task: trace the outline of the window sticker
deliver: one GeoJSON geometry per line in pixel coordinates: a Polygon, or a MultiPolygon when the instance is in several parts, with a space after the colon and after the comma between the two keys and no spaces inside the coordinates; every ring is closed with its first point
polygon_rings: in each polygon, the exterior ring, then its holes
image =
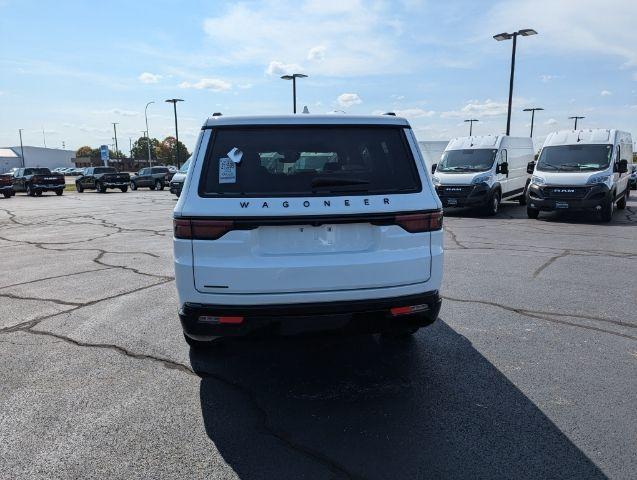
{"type": "Polygon", "coordinates": [[[240,163],[241,159],[242,159],[243,153],[239,148],[235,147],[233,147],[227,154],[229,159],[231,160],[236,164],[240,163]]]}
{"type": "Polygon", "coordinates": [[[225,157],[219,159],[219,184],[236,183],[236,165],[234,161],[229,158],[225,157]]]}

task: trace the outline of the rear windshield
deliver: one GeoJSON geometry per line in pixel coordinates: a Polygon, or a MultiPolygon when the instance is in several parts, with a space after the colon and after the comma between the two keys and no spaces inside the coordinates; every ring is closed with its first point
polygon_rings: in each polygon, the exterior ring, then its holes
{"type": "Polygon", "coordinates": [[[111,167],[97,167],[95,168],[94,169],[94,174],[114,173],[117,173],[115,168],[111,167]]]}
{"type": "Polygon", "coordinates": [[[26,169],[25,170],[25,175],[46,175],[51,174],[51,171],[47,168],[28,168],[26,169]]]}
{"type": "Polygon", "coordinates": [[[254,128],[222,128],[214,130],[212,143],[207,152],[199,190],[200,196],[297,196],[407,193],[420,191],[421,185],[413,156],[401,127],[325,127],[321,126],[299,127],[274,126],[254,128]]]}
{"type": "Polygon", "coordinates": [[[153,172],[151,173],[168,173],[169,171],[170,170],[166,167],[153,167],[151,171],[153,172]]]}

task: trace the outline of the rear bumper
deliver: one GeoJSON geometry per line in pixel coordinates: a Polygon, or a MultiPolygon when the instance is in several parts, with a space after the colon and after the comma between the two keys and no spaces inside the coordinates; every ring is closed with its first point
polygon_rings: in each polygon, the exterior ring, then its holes
{"type": "Polygon", "coordinates": [[[127,187],[129,186],[129,182],[127,181],[123,181],[121,182],[105,182],[104,185],[107,188],[118,188],[127,187]]]}
{"type": "Polygon", "coordinates": [[[527,192],[527,205],[531,208],[543,211],[550,211],[565,210],[574,211],[597,210],[601,209],[607,202],[611,201],[612,193],[606,185],[597,185],[588,187],[577,196],[565,197],[559,197],[551,196],[547,189],[556,187],[542,187],[535,185],[530,185],[527,192]]]}
{"type": "Polygon", "coordinates": [[[220,305],[185,303],[179,313],[184,333],[195,340],[211,340],[220,336],[243,336],[262,331],[268,331],[285,335],[314,331],[337,330],[373,333],[388,331],[400,327],[429,325],[436,320],[441,306],[441,300],[437,290],[419,294],[388,298],[315,303],[266,305],[220,305]],[[391,315],[390,308],[425,305],[418,313],[395,316],[391,315]],[[200,317],[243,317],[241,323],[224,324],[214,323],[200,317]]]}
{"type": "Polygon", "coordinates": [[[65,188],[65,184],[33,184],[32,187],[34,190],[47,191],[54,191],[58,190],[63,189],[65,188]]]}
{"type": "Polygon", "coordinates": [[[0,192],[4,193],[5,192],[14,192],[14,189],[12,185],[9,185],[5,186],[0,186],[0,192]]]}

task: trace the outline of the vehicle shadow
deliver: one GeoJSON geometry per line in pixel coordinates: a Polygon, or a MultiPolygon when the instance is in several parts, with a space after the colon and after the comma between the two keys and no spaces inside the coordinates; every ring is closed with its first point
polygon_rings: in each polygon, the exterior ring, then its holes
{"type": "Polygon", "coordinates": [[[420,332],[414,340],[388,342],[373,336],[342,337],[320,336],[290,339],[238,340],[226,342],[219,350],[206,352],[191,351],[191,364],[202,376],[200,391],[202,413],[206,431],[225,461],[244,479],[331,478],[417,479],[440,478],[519,478],[530,479],[561,478],[606,478],[602,472],[517,388],[461,335],[439,320],[433,326],[420,332]]]}

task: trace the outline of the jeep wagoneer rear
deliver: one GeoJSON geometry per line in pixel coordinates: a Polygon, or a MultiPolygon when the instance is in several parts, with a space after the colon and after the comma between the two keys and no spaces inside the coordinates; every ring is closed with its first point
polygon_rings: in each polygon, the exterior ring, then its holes
{"type": "Polygon", "coordinates": [[[407,120],[390,116],[297,115],[269,117],[213,117],[203,127],[181,195],[174,212],[174,252],[181,321],[188,341],[192,344],[227,335],[243,335],[266,329],[285,334],[328,329],[341,329],[371,332],[410,333],[436,320],[440,307],[439,289],[442,276],[442,210],[407,120]]]}

